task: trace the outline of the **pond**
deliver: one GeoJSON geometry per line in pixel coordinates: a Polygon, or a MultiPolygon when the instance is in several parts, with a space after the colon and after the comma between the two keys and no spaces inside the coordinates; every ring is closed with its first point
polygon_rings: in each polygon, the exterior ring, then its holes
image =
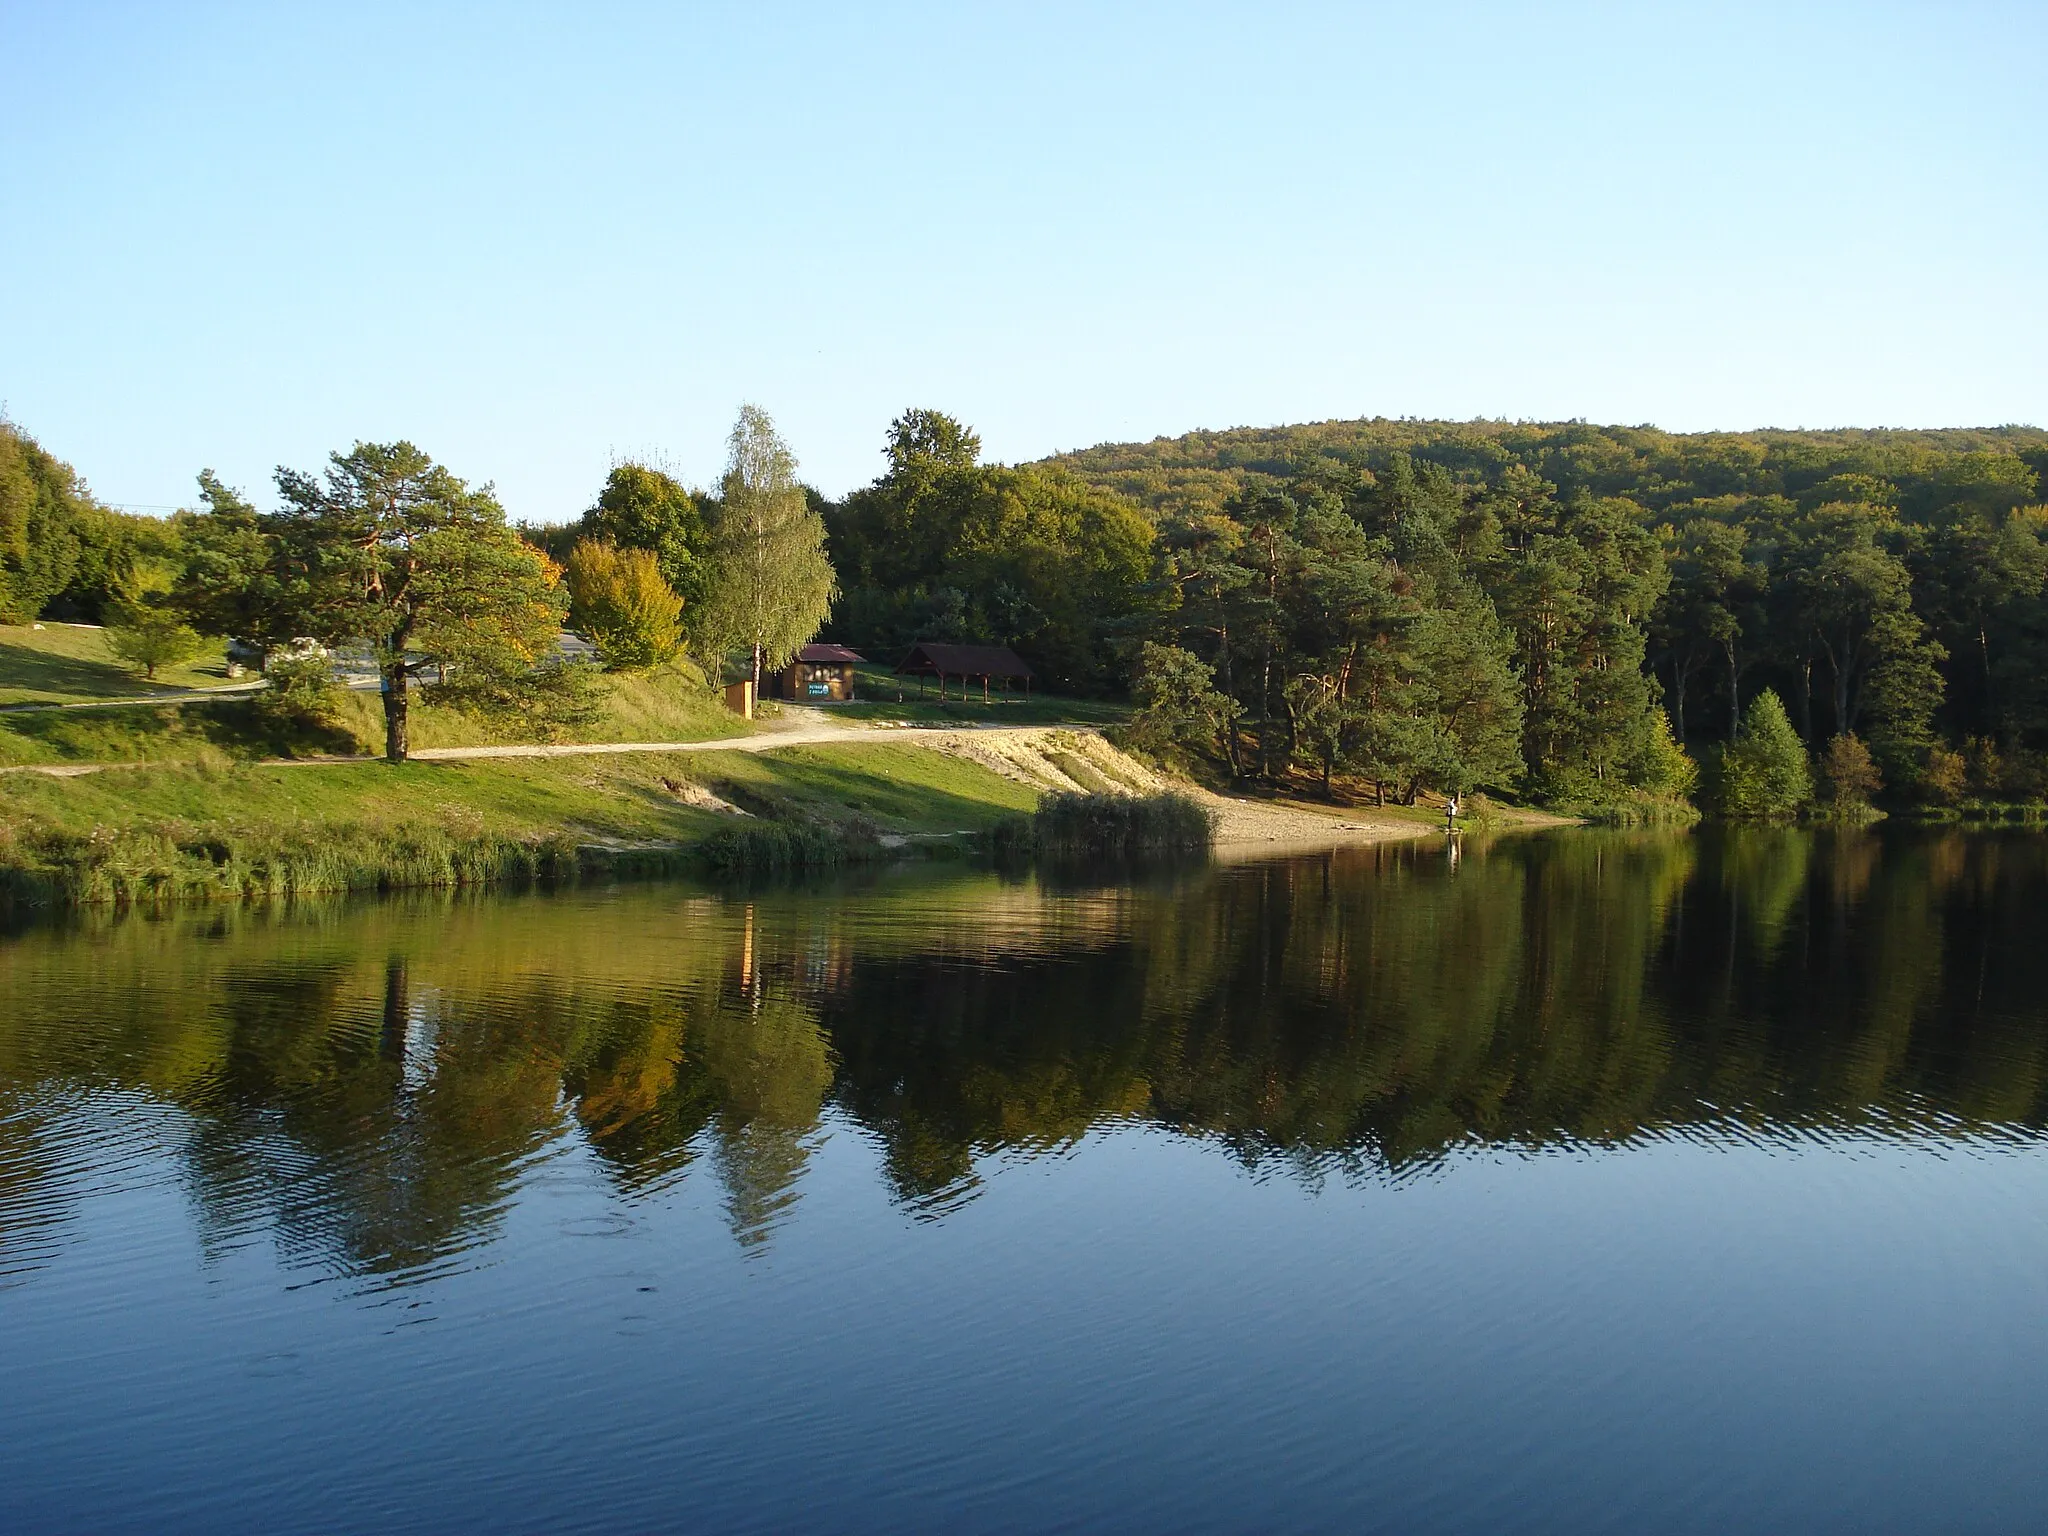
{"type": "Polygon", "coordinates": [[[78,917],[0,935],[0,1530],[39,1531],[1264,1531],[2017,1530],[2037,1528],[2048,1489],[2048,838],[1950,832],[1623,834],[1573,830],[1446,850],[1441,840],[1125,878],[915,866],[819,885],[719,890],[675,885],[78,917]]]}

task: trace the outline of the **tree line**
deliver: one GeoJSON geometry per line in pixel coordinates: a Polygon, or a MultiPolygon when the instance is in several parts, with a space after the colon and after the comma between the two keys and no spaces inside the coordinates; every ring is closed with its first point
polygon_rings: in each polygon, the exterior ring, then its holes
{"type": "Polygon", "coordinates": [[[363,443],[333,454],[322,471],[276,470],[274,507],[264,511],[209,470],[199,473],[200,506],[161,521],[124,515],[97,504],[71,470],[10,424],[0,423],[0,622],[47,617],[106,623],[110,646],[148,673],[196,653],[205,635],[240,643],[272,676],[265,707],[314,713],[330,707],[334,686],[326,648],[357,649],[375,670],[383,705],[386,757],[403,762],[410,750],[410,704],[416,694],[541,736],[594,718],[601,685],[594,667],[565,653],[558,641],[570,621],[594,641],[603,667],[625,671],[665,665],[690,650],[714,686],[738,657],[756,682],[818,631],[836,591],[823,525],[769,416],[748,405],[735,425],[717,498],[693,496],[660,472],[635,464],[616,466],[592,509],[570,530],[514,527],[490,485],[472,486],[411,442],[363,443]]]}
{"type": "Polygon", "coordinates": [[[1648,428],[1378,420],[1187,436],[1010,466],[984,463],[975,430],[938,409],[909,409],[889,424],[877,478],[836,501],[805,485],[771,421],[750,406],[734,429],[725,476],[705,491],[650,463],[616,464],[589,508],[572,523],[511,527],[489,489],[472,489],[408,445],[358,445],[317,476],[279,471],[279,509],[264,514],[206,475],[203,510],[158,523],[100,509],[65,468],[12,428],[0,428],[0,601],[11,616],[143,616],[272,645],[347,637],[373,649],[385,687],[389,747],[402,753],[405,701],[417,682],[464,706],[546,721],[577,706],[579,680],[546,638],[566,616],[618,668],[656,666],[687,653],[714,681],[729,668],[759,679],[819,632],[885,660],[923,639],[1011,645],[1056,689],[1133,699],[1132,744],[1228,779],[1352,781],[1380,799],[1507,789],[1562,807],[1650,812],[1699,796],[1736,815],[1860,805],[1874,796],[2039,801],[2048,790],[2048,512],[2040,504],[2048,434],[2035,429],[1667,434],[1648,428]]]}
{"type": "Polygon", "coordinates": [[[1697,792],[1736,815],[1791,811],[1819,797],[1844,810],[1878,795],[2038,800],[2048,788],[2048,514],[2039,503],[2048,434],[2035,429],[1667,434],[1649,428],[1372,421],[1222,433],[1089,450],[1014,469],[980,466],[974,432],[938,412],[916,411],[892,425],[885,474],[825,513],[847,581],[833,632],[855,645],[923,637],[1001,640],[1068,687],[1131,689],[1138,742],[1249,778],[1354,775],[1379,795],[1510,787],[1560,806],[1655,808],[1697,792]],[[1762,737],[1742,747],[1753,713],[1762,737]]]}

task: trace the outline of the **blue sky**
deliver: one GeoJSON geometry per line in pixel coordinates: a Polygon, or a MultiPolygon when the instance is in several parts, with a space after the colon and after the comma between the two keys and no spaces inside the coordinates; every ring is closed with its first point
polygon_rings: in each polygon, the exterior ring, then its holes
{"type": "Polygon", "coordinates": [[[614,455],[654,455],[707,482],[741,400],[774,412],[812,481],[835,494],[873,476],[886,421],[905,405],[938,405],[976,424],[997,459],[1209,427],[1379,414],[1652,422],[1669,428],[2047,423],[2048,5],[1060,6],[93,6],[0,0],[1,402],[110,501],[149,508],[189,502],[202,465],[262,493],[277,462],[309,467],[357,438],[411,437],[467,478],[495,481],[514,516],[560,521],[588,504],[614,455]]]}

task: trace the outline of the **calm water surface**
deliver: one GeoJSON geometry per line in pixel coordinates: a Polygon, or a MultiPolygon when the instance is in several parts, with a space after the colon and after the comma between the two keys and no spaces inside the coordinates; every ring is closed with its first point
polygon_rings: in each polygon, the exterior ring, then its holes
{"type": "Polygon", "coordinates": [[[1968,834],[1636,836],[1573,832],[1465,850],[1404,846],[1110,883],[923,869],[832,886],[717,894],[678,886],[87,919],[0,935],[0,1528],[10,1532],[433,1530],[2039,1530],[2048,1491],[2048,839],[1968,834]]]}

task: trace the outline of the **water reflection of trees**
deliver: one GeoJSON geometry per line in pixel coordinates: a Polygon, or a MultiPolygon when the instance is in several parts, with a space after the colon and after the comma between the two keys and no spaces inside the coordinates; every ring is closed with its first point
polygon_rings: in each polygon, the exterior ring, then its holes
{"type": "Polygon", "coordinates": [[[624,1196],[640,1198],[698,1170],[719,1180],[735,1237],[758,1246],[788,1213],[825,1119],[841,1114],[875,1137],[893,1193],[917,1212],[939,1213],[973,1192],[979,1162],[1056,1148],[1103,1124],[1138,1120],[1223,1144],[1251,1165],[1316,1177],[1405,1171],[1463,1143],[1612,1142],[1709,1126],[1917,1125],[1923,1134],[2048,1121],[2048,1071],[2039,1006],[2048,958],[2048,845],[2026,837],[1757,832],[1698,838],[1573,834],[1473,849],[1453,871],[1429,848],[1365,849],[1099,891],[1048,890],[978,876],[724,902],[652,888],[609,895],[222,912],[30,930],[0,947],[0,1255],[47,1228],[68,1118],[46,1106],[113,1088],[177,1109],[204,1242],[219,1250],[266,1231],[287,1250],[358,1271],[412,1273],[459,1253],[490,1229],[535,1160],[570,1143],[586,1146],[624,1196]]]}

